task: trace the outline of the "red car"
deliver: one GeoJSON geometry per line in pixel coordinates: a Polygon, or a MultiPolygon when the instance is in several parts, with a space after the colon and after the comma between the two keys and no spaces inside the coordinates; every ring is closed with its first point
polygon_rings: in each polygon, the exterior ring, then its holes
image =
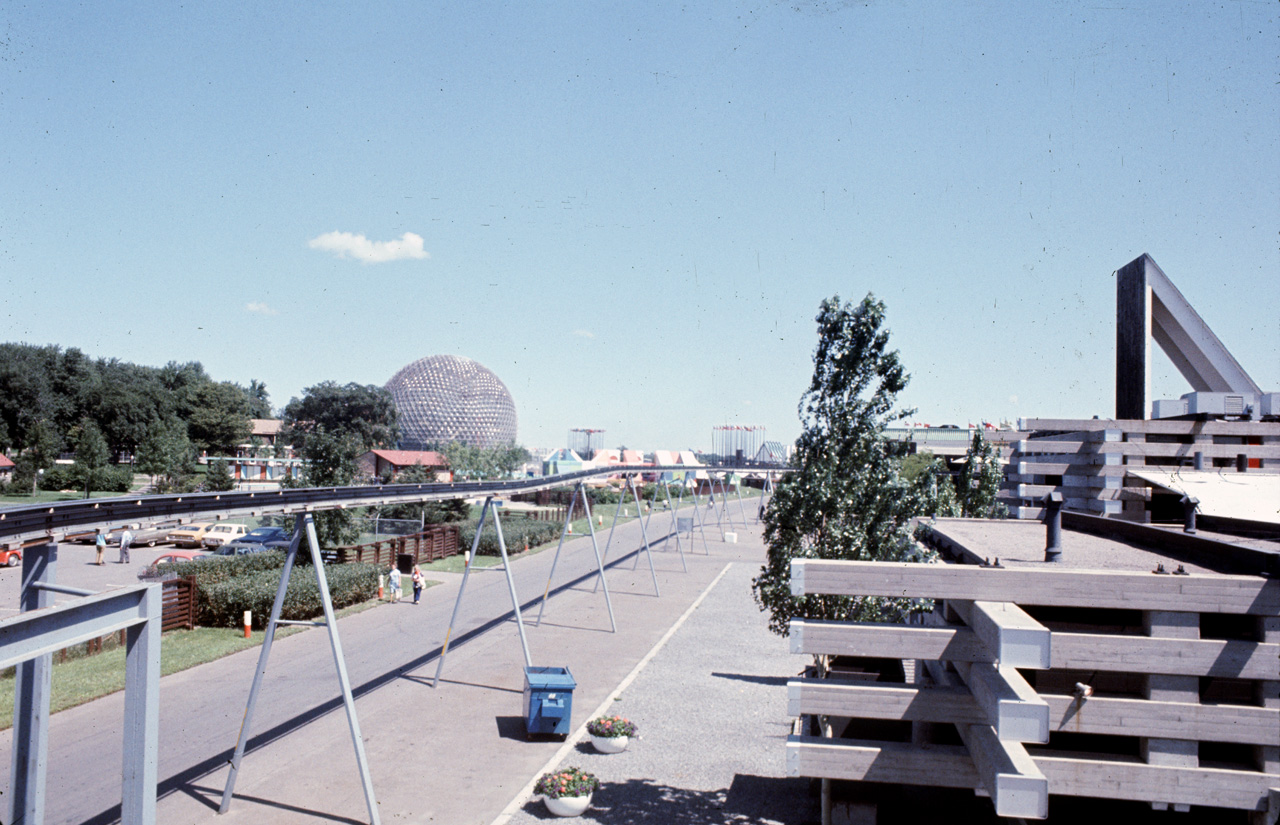
{"type": "Polygon", "coordinates": [[[4,549],[0,551],[0,565],[4,565],[10,567],[15,567],[20,565],[22,560],[22,555],[20,550],[14,549],[4,549]]]}

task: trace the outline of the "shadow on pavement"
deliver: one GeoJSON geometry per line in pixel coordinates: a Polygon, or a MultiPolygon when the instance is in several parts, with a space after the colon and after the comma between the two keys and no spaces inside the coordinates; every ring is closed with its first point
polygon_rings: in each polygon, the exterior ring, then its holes
{"type": "MultiPolygon", "coordinates": [[[[615,825],[634,823],[682,823],[686,825],[744,825],[749,822],[764,825],[815,825],[819,820],[817,800],[810,796],[808,780],[801,778],[774,778],[737,774],[728,790],[698,791],[672,787],[644,779],[636,779],[621,783],[606,783],[594,794],[591,808],[580,816],[584,820],[615,825]]],[[[559,820],[549,813],[541,799],[533,799],[524,806],[524,813],[538,820],[559,820]]]]}
{"type": "Polygon", "coordinates": [[[769,676],[760,676],[745,674],[741,674],[718,672],[713,672],[710,674],[714,677],[746,682],[770,686],[785,686],[791,677],[769,676]]]}

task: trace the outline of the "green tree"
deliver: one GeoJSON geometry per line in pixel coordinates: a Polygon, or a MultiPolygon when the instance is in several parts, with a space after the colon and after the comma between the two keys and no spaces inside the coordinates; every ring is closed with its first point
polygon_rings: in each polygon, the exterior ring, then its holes
{"type": "Polygon", "coordinates": [[[35,492],[39,472],[55,465],[61,445],[61,440],[50,423],[43,418],[34,422],[26,432],[23,453],[16,462],[14,485],[17,488],[19,479],[30,482],[32,491],[35,492]]]}
{"type": "MultiPolygon", "coordinates": [[[[301,475],[286,481],[286,487],[332,487],[350,485],[356,474],[356,457],[359,453],[359,443],[356,437],[348,434],[333,434],[322,431],[309,433],[299,454],[303,461],[301,475]]],[[[314,514],[314,520],[318,538],[324,548],[352,543],[360,534],[351,510],[329,510],[314,514]]]]}
{"type": "Polygon", "coordinates": [[[1003,518],[1007,516],[1007,508],[996,499],[1004,475],[994,445],[987,441],[980,429],[974,432],[973,439],[967,451],[965,463],[957,480],[960,515],[972,518],[1003,518]]]}
{"type": "Polygon", "coordinates": [[[249,408],[250,417],[257,419],[269,419],[273,417],[267,390],[265,383],[252,378],[249,387],[240,389],[245,393],[249,408]]]}
{"type": "Polygon", "coordinates": [[[285,408],[284,419],[287,428],[286,437],[296,449],[304,449],[307,438],[314,433],[340,434],[352,437],[358,454],[376,448],[394,447],[399,437],[397,412],[390,394],[383,386],[351,384],[341,385],[328,381],[305,389],[303,398],[293,398],[285,408]]]}
{"type": "Polygon", "coordinates": [[[235,488],[235,482],[225,460],[219,458],[210,461],[203,486],[206,491],[213,492],[221,492],[230,491],[235,488]]]}
{"type": "Polygon", "coordinates": [[[190,399],[190,410],[187,420],[188,436],[197,450],[224,455],[233,454],[238,445],[247,442],[251,431],[248,402],[242,390],[231,383],[206,382],[195,390],[190,399]]]}
{"type": "Polygon", "coordinates": [[[194,449],[187,437],[185,424],[175,418],[153,422],[146,428],[142,441],[137,448],[134,465],[138,471],[151,475],[153,487],[159,492],[167,492],[182,489],[186,480],[195,472],[194,449]]]}
{"type": "Polygon", "coordinates": [[[792,470],[784,476],[765,512],[765,541],[768,546],[767,561],[752,586],[757,603],[770,614],[770,629],[785,636],[792,617],[853,621],[897,619],[916,606],[911,601],[824,595],[792,596],[790,589],[790,563],[798,558],[872,560],[903,560],[918,557],[923,551],[909,536],[909,520],[917,514],[918,503],[899,476],[900,446],[884,438],[885,427],[913,412],[895,409],[896,399],[909,380],[896,351],[888,350],[889,332],[883,328],[884,304],[869,294],[859,305],[842,304],[837,296],[823,301],[817,319],[819,340],[814,357],[814,375],[798,406],[803,430],[797,441],[792,470]]]}
{"type": "MultiPolygon", "coordinates": [[[[448,500],[389,505],[380,509],[379,515],[384,518],[401,519],[418,519],[424,524],[434,524],[461,521],[466,521],[470,516],[470,506],[465,499],[452,499],[448,500]]],[[[398,484],[436,483],[435,471],[425,467],[419,463],[400,472],[394,482],[398,484]]]]}
{"type": "Polygon", "coordinates": [[[99,488],[105,474],[109,458],[108,446],[102,432],[94,421],[87,419],[80,424],[73,436],[75,449],[75,462],[73,469],[76,479],[84,485],[86,499],[91,497],[92,490],[99,488]]]}

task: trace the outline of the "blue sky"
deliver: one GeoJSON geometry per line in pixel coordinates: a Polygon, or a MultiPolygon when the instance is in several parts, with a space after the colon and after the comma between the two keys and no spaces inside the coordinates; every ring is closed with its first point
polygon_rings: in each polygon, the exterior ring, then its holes
{"type": "MultiPolygon", "coordinates": [[[[198,360],[219,380],[264,380],[277,407],[321,380],[382,384],[409,361],[432,354],[462,354],[489,366],[513,392],[526,446],[560,446],[569,427],[604,427],[606,446],[709,447],[715,423],[752,423],[787,442],[799,432],[795,406],[810,376],[817,304],[832,293],[856,301],[870,291],[887,303],[892,340],[914,378],[901,400],[933,424],[1113,413],[1115,268],[1149,252],[1264,390],[1280,389],[1280,26],[1275,2],[1129,3],[1118,9],[1067,3],[900,3],[426,4],[4,4],[0,17],[0,339],[69,347],[143,364],[198,360]]],[[[1190,389],[1157,349],[1154,397],[1175,397],[1190,389]]]]}

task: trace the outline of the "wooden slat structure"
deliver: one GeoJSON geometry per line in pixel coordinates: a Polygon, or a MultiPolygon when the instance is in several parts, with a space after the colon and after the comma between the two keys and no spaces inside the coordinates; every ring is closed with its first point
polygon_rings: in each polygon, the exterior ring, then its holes
{"type": "Polygon", "coordinates": [[[1280,473],[1280,422],[1208,420],[1142,419],[1107,420],[1093,419],[1026,419],[1019,428],[1030,435],[1015,443],[1007,464],[1000,496],[1015,518],[1041,518],[1041,501],[1048,492],[1062,492],[1068,509],[1150,523],[1153,511],[1165,516],[1149,482],[1132,475],[1131,468],[1190,468],[1200,452],[1204,467],[1234,474],[1242,455],[1246,473],[1280,473]]]}
{"type": "Polygon", "coordinates": [[[459,554],[459,527],[455,524],[440,524],[431,526],[423,532],[411,535],[394,537],[361,545],[335,548],[325,554],[327,563],[370,563],[385,566],[395,565],[400,554],[412,555],[414,564],[428,563],[459,554]]]}
{"type": "Polygon", "coordinates": [[[188,577],[171,579],[163,582],[162,597],[162,631],[177,629],[194,629],[197,606],[197,585],[195,576],[188,577]]]}
{"type": "MultiPolygon", "coordinates": [[[[1196,565],[1184,575],[1134,571],[1154,568],[1159,552],[1116,541],[1108,562],[1089,568],[1043,562],[1043,543],[1027,542],[1029,525],[1011,522],[964,528],[960,519],[935,524],[933,537],[954,561],[933,565],[803,559],[792,562],[792,593],[932,599],[936,608],[905,625],[793,620],[790,649],[805,654],[915,660],[910,683],[846,681],[834,668],[822,679],[815,672],[788,682],[789,713],[810,719],[799,729],[830,732],[829,736],[791,736],[786,761],[791,776],[964,789],[989,796],[998,816],[1046,818],[1054,795],[1143,801],[1158,809],[1198,806],[1235,810],[1259,825],[1278,821],[1280,798],[1280,578],[1222,573],[1196,565]],[[988,547],[974,545],[972,535],[1011,537],[988,547]],[[998,554],[1006,566],[971,563],[998,554]]],[[[1066,559],[1078,533],[1064,533],[1066,559]]],[[[1138,525],[1157,543],[1163,532],[1138,525]]]]}

